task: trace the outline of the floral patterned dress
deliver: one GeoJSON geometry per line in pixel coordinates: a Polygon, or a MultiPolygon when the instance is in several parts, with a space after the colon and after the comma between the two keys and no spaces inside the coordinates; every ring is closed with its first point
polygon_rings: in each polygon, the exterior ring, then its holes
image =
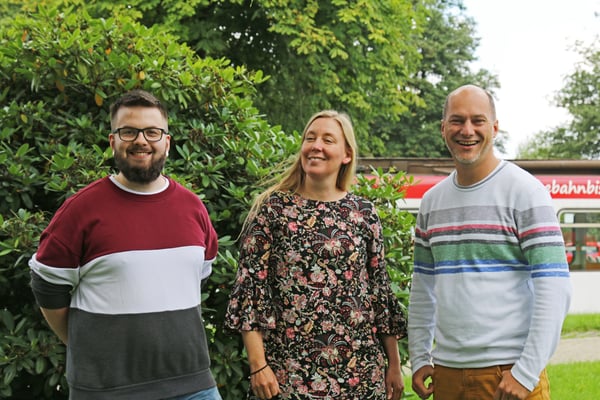
{"type": "MultiPolygon", "coordinates": [[[[267,361],[277,377],[282,392],[280,399],[385,399],[385,354],[378,334],[404,336],[406,323],[397,300],[390,288],[388,274],[385,266],[381,224],[372,203],[351,193],[339,201],[327,202],[308,200],[294,194],[275,192],[269,198],[249,226],[243,239],[236,281],[232,290],[226,317],[227,328],[239,331],[262,330],[267,361]]],[[[248,399],[254,399],[250,389],[248,399]]]]}

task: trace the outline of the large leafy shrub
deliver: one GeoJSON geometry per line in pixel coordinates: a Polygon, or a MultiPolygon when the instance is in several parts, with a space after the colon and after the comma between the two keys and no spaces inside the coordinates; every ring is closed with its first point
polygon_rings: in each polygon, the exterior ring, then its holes
{"type": "MultiPolygon", "coordinates": [[[[108,105],[126,90],[139,87],[152,91],[168,105],[170,113],[170,130],[175,150],[167,164],[167,173],[203,197],[222,240],[221,258],[234,258],[229,237],[235,237],[257,181],[294,149],[294,138],[269,125],[253,106],[254,85],[262,81],[260,73],[249,74],[243,67],[231,67],[227,60],[200,59],[188,48],[160,30],[146,28],[126,18],[92,19],[81,9],[40,9],[35,14],[17,17],[2,29],[0,52],[0,195],[4,199],[0,205],[0,287],[2,336],[0,340],[0,393],[4,396],[35,398],[60,396],[64,389],[64,350],[42,320],[30,294],[27,261],[36,247],[39,234],[64,199],[92,181],[110,173],[112,169],[107,138],[109,130],[108,105]]],[[[222,261],[205,296],[206,308],[205,316],[212,328],[216,368],[224,360],[239,368],[216,370],[219,383],[224,384],[242,376],[238,339],[218,336],[228,285],[234,272],[230,265],[222,261]]],[[[229,398],[240,398],[235,389],[229,398]]]]}
{"type": "MultiPolygon", "coordinates": [[[[165,171],[204,199],[221,239],[219,257],[203,299],[204,316],[208,327],[213,369],[224,399],[240,399],[247,386],[247,367],[240,337],[226,335],[221,328],[230,287],[236,268],[237,249],[234,244],[250,202],[264,178],[272,176],[278,165],[298,150],[298,133],[283,133],[279,127],[270,126],[252,104],[256,86],[264,80],[260,72],[250,73],[240,66],[234,67],[225,59],[200,59],[187,46],[158,28],[147,28],[124,16],[101,19],[90,17],[84,8],[40,8],[31,14],[18,16],[0,28],[0,198],[0,324],[0,397],[25,398],[65,398],[68,390],[64,377],[64,348],[50,331],[36,307],[29,286],[28,260],[36,248],[40,233],[62,202],[69,196],[92,181],[113,172],[107,137],[109,130],[108,105],[125,91],[134,88],[143,88],[157,94],[169,107],[173,150],[165,171]]],[[[380,206],[385,220],[391,224],[387,230],[390,257],[401,261],[391,270],[399,296],[405,296],[410,267],[405,257],[407,222],[397,216],[388,202],[380,206]]],[[[365,194],[380,201],[398,196],[398,182],[390,182],[391,189],[363,180],[365,194]]]]}

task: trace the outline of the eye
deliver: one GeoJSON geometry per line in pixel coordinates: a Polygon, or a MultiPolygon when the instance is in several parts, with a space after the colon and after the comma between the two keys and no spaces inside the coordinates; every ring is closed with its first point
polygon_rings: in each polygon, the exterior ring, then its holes
{"type": "Polygon", "coordinates": [[[160,129],[154,128],[150,128],[144,130],[145,135],[150,138],[158,138],[162,136],[162,132],[160,129]]]}
{"type": "Polygon", "coordinates": [[[132,136],[137,135],[138,131],[136,129],[130,128],[121,128],[119,131],[121,135],[126,136],[132,136]]]}

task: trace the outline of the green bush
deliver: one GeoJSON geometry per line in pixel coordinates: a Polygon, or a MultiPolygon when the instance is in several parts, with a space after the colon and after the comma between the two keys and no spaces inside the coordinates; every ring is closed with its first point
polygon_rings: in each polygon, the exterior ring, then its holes
{"type": "MultiPolygon", "coordinates": [[[[355,193],[370,199],[375,205],[382,223],[384,240],[386,265],[392,282],[392,289],[400,301],[405,316],[407,317],[410,284],[413,268],[413,233],[412,229],[415,223],[415,217],[410,213],[395,207],[405,196],[405,188],[413,183],[413,177],[407,175],[403,172],[387,171],[376,169],[371,174],[358,176],[358,182],[354,190],[355,193]]],[[[408,338],[404,337],[399,343],[399,348],[403,365],[408,361],[408,338]]]]}
{"type": "MultiPolygon", "coordinates": [[[[265,178],[271,176],[275,167],[298,150],[298,132],[284,133],[278,126],[272,127],[252,104],[256,86],[265,80],[260,72],[251,73],[241,66],[233,66],[225,59],[200,59],[187,46],[158,28],[147,28],[124,16],[102,19],[90,17],[84,8],[40,8],[34,13],[18,16],[0,27],[0,197],[0,319],[0,397],[63,399],[68,391],[64,376],[64,348],[50,331],[34,304],[29,284],[28,260],[36,249],[39,236],[56,210],[66,198],[94,180],[110,174],[113,169],[107,137],[109,130],[108,105],[125,91],[134,88],[149,89],[166,103],[169,109],[173,151],[166,165],[166,173],[203,197],[221,241],[218,261],[202,301],[210,341],[213,370],[224,399],[240,399],[247,386],[247,366],[240,336],[227,336],[222,328],[229,291],[237,266],[237,249],[234,243],[251,201],[265,178]]],[[[387,202],[380,207],[386,229],[389,263],[398,296],[405,298],[410,269],[407,234],[409,221],[391,207],[398,195],[399,181],[390,178],[390,184],[358,183],[368,197],[387,202]]]]}

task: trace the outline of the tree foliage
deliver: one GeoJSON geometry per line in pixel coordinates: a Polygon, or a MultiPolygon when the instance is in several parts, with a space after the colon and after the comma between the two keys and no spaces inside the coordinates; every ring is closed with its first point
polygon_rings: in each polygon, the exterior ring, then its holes
{"type": "Polygon", "coordinates": [[[519,158],[554,159],[600,159],[600,47],[597,40],[595,44],[585,45],[579,42],[577,49],[583,60],[577,64],[574,71],[566,78],[564,87],[555,95],[555,104],[567,110],[573,119],[569,122],[550,130],[538,132],[527,142],[519,147],[519,158]]]}
{"type": "Polygon", "coordinates": [[[127,5],[140,12],[142,22],[149,25],[158,24],[170,28],[201,55],[217,57],[224,56],[235,65],[243,65],[254,71],[261,70],[269,78],[259,89],[256,104],[272,123],[281,125],[284,130],[300,130],[307,119],[318,110],[332,108],[347,112],[352,116],[362,150],[369,152],[383,149],[383,143],[376,136],[367,134],[370,123],[374,118],[395,119],[420,99],[410,90],[406,90],[408,79],[417,69],[419,57],[416,41],[421,35],[429,1],[395,0],[376,1],[352,0],[319,1],[291,0],[210,0],[190,2],[186,7],[179,7],[179,2],[169,2],[158,0],[130,0],[127,5]]]}
{"type": "MultiPolygon", "coordinates": [[[[360,152],[365,155],[438,157],[449,156],[439,134],[439,117],[445,97],[449,91],[465,83],[477,83],[493,91],[498,85],[498,80],[486,70],[470,71],[478,41],[475,37],[475,22],[466,16],[462,0],[387,0],[381,1],[351,0],[319,1],[315,0],[193,0],[185,2],[174,0],[129,0],[126,4],[99,0],[91,4],[92,13],[98,17],[113,13],[130,16],[147,26],[160,25],[180,38],[201,56],[225,57],[235,65],[245,66],[252,71],[262,71],[267,80],[257,88],[255,104],[271,123],[281,125],[285,131],[300,130],[308,117],[318,110],[332,108],[348,112],[352,116],[359,140],[360,152]]],[[[506,137],[500,134],[495,146],[503,152],[506,137]]],[[[81,4],[84,0],[67,0],[81,4]]]]}
{"type": "MultiPolygon", "coordinates": [[[[462,85],[469,83],[477,84],[493,92],[499,85],[497,78],[484,69],[473,73],[470,65],[475,59],[475,52],[479,42],[476,37],[475,22],[466,15],[462,1],[434,1],[428,8],[428,15],[425,21],[424,30],[425,34],[418,38],[417,43],[421,57],[417,71],[411,75],[407,87],[418,95],[421,101],[410,105],[408,113],[403,113],[398,121],[387,119],[378,119],[371,129],[371,134],[380,137],[386,143],[385,150],[381,155],[388,156],[419,157],[451,157],[440,135],[440,124],[443,105],[449,92],[462,85]]],[[[499,150],[504,150],[505,137],[495,143],[499,150]]]]}
{"type": "MultiPolygon", "coordinates": [[[[144,23],[168,26],[194,48],[199,54],[224,55],[236,65],[246,65],[251,70],[262,70],[269,79],[258,88],[257,106],[271,122],[280,124],[287,130],[300,129],[305,119],[316,110],[333,108],[347,111],[354,118],[362,153],[371,155],[430,157],[449,156],[439,134],[439,117],[445,97],[449,91],[465,83],[477,83],[492,91],[499,86],[497,79],[485,70],[471,71],[470,64],[474,59],[478,41],[475,37],[475,22],[466,16],[462,0],[430,0],[418,2],[403,0],[389,0],[376,2],[339,0],[330,2],[289,0],[283,1],[195,1],[185,11],[161,0],[133,0],[144,23]]],[[[507,138],[501,135],[495,145],[502,151],[507,138]]]]}

